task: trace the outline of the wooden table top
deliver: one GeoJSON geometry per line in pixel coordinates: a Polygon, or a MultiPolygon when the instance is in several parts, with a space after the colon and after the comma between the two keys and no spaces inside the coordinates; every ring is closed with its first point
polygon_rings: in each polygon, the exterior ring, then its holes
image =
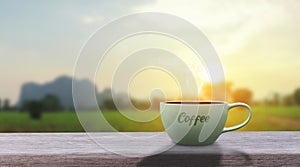
{"type": "Polygon", "coordinates": [[[0,133],[0,166],[4,165],[53,166],[79,166],[90,165],[101,166],[105,165],[112,166],[170,166],[202,166],[230,166],[234,165],[251,166],[281,166],[285,165],[290,166],[300,166],[300,132],[293,131],[289,132],[231,132],[222,134],[214,144],[207,146],[186,146],[174,145],[164,132],[139,132],[117,133],[112,132],[87,134],[85,133],[0,133]],[[94,137],[93,141],[90,136],[94,137]],[[150,156],[146,156],[149,152],[150,156]]]}

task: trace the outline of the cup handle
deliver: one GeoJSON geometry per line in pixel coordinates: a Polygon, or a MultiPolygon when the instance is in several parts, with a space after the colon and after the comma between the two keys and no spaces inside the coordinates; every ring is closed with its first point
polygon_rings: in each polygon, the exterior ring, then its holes
{"type": "Polygon", "coordinates": [[[238,125],[230,127],[225,127],[222,132],[222,133],[231,131],[236,130],[246,125],[250,120],[252,116],[252,111],[249,105],[248,105],[244,103],[232,103],[234,104],[229,104],[228,107],[228,111],[233,108],[236,107],[241,106],[247,108],[247,109],[249,113],[248,118],[242,123],[238,125]]]}

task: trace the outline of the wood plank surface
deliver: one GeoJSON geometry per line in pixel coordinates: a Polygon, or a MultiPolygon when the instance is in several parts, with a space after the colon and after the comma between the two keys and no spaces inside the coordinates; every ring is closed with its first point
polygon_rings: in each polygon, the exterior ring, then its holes
{"type": "Polygon", "coordinates": [[[186,146],[174,145],[165,133],[161,132],[153,133],[146,132],[116,133],[108,132],[110,133],[93,133],[94,140],[93,141],[87,133],[0,133],[0,166],[98,166],[234,166],[300,166],[300,132],[231,132],[222,134],[214,144],[207,146],[186,146]],[[150,149],[159,152],[150,156],[143,156],[145,152],[149,152],[150,149]],[[163,152],[155,150],[162,148],[163,152]],[[111,151],[117,152],[118,154],[112,153],[111,151]],[[123,156],[130,155],[131,157],[123,156]]]}

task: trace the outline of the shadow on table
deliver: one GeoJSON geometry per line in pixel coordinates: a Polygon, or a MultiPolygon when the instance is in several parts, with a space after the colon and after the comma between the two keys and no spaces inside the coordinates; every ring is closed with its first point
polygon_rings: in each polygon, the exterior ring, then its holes
{"type": "Polygon", "coordinates": [[[182,146],[176,145],[171,149],[164,153],[159,154],[151,156],[145,158],[136,165],[140,166],[180,166],[204,166],[208,167],[213,166],[251,166],[252,164],[250,157],[246,154],[240,151],[231,149],[222,150],[216,142],[215,144],[208,146],[195,147],[187,146],[182,146]]]}

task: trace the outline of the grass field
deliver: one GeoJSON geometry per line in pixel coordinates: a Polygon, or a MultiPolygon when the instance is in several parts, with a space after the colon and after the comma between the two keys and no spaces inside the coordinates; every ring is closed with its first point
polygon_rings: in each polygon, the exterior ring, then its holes
{"type": "MultiPolygon", "coordinates": [[[[0,112],[0,132],[80,132],[84,131],[79,121],[75,112],[43,113],[42,120],[34,120],[30,119],[28,113],[12,112],[0,112]]],[[[271,131],[294,130],[300,130],[300,107],[295,106],[291,107],[283,107],[257,106],[253,108],[253,116],[249,124],[239,130],[240,131],[271,131]]],[[[144,123],[140,123],[132,121],[126,118],[119,113],[114,111],[103,111],[104,115],[106,119],[113,127],[119,131],[164,131],[163,127],[161,123],[160,117],[150,122],[144,123]]],[[[246,110],[242,109],[233,109],[229,114],[226,126],[231,126],[242,122],[247,116],[246,110]]],[[[143,113],[143,117],[154,117],[160,113],[153,111],[147,113],[143,113]]],[[[92,120],[97,118],[96,112],[85,113],[88,118],[92,120]]],[[[97,131],[109,131],[109,129],[105,128],[101,122],[97,126],[97,131]]],[[[136,113],[131,112],[132,115],[136,115],[136,113]]]]}

